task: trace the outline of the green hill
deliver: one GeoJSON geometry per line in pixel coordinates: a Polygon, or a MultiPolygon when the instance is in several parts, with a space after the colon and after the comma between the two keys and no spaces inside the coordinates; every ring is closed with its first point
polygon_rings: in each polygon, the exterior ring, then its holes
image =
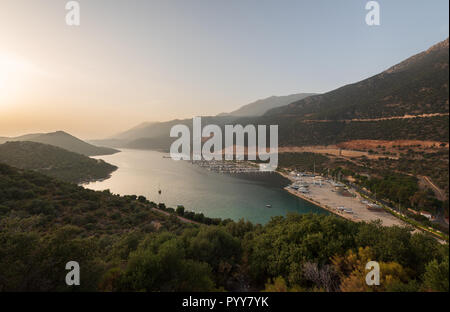
{"type": "Polygon", "coordinates": [[[56,132],[40,134],[29,134],[17,137],[9,138],[0,138],[0,144],[9,141],[29,141],[41,143],[51,145],[65,149],[69,151],[88,156],[92,156],[105,155],[113,154],[119,152],[118,150],[111,148],[94,146],[79,139],[63,131],[58,131],[56,132]]]}
{"type": "Polygon", "coordinates": [[[74,184],[62,182],[35,172],[16,169],[0,163],[0,291],[229,291],[269,290],[275,291],[448,291],[448,244],[442,246],[434,238],[399,227],[383,227],[378,224],[355,223],[333,216],[305,215],[291,215],[285,218],[277,216],[264,226],[243,222],[223,221],[218,225],[210,225],[183,223],[174,214],[166,215],[155,210],[157,205],[143,197],[113,195],[109,191],[99,192],[85,189],[74,184]],[[380,287],[368,287],[365,282],[364,265],[371,259],[377,259],[383,272],[380,287]],[[63,282],[67,272],[64,265],[70,260],[76,260],[82,269],[81,284],[76,290],[63,282]]]}
{"type": "Polygon", "coordinates": [[[86,156],[68,151],[54,146],[33,142],[19,141],[17,142],[8,142],[0,145],[0,163],[4,163],[18,168],[34,170],[59,179],[66,181],[78,183],[107,178],[117,167],[109,164],[101,160],[92,159],[86,156]]]}

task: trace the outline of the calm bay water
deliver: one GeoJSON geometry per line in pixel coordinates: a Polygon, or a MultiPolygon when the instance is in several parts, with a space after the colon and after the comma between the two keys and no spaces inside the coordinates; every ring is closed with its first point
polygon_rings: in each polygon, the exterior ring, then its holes
{"type": "Polygon", "coordinates": [[[131,194],[142,195],[155,202],[164,203],[169,207],[175,207],[182,204],[187,210],[204,213],[207,217],[238,220],[243,218],[252,222],[264,224],[269,221],[272,216],[283,216],[290,212],[327,214],[329,213],[320,208],[296,197],[283,190],[288,183],[286,179],[275,173],[236,175],[223,174],[209,171],[185,161],[174,161],[169,158],[163,158],[164,154],[159,152],[123,149],[121,153],[97,157],[120,168],[107,180],[89,183],[83,186],[91,189],[98,190],[108,189],[113,193],[124,195],[131,194]],[[159,196],[158,192],[159,188],[163,191],[159,196]],[[267,209],[266,205],[273,205],[267,209]]]}

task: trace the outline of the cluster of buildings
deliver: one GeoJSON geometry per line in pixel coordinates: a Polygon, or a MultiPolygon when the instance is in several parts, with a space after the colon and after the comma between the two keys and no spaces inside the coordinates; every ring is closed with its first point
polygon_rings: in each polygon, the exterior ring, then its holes
{"type": "Polygon", "coordinates": [[[193,160],[192,163],[206,169],[210,171],[221,173],[257,173],[261,172],[257,166],[252,165],[246,161],[235,161],[213,160],[209,161],[203,160],[193,160]]]}

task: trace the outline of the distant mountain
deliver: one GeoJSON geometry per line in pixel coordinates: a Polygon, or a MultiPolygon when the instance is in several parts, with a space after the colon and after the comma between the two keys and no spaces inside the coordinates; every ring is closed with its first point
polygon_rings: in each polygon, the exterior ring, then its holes
{"type": "Polygon", "coordinates": [[[449,109],[449,38],[424,52],[417,54],[377,75],[359,82],[345,86],[327,93],[310,97],[292,103],[286,106],[270,110],[265,114],[271,116],[296,116],[311,120],[317,119],[322,120],[340,120],[378,118],[395,116],[428,114],[437,113],[448,113],[449,109]]]}
{"type": "MultiPolygon", "coordinates": [[[[448,39],[404,61],[377,75],[359,82],[342,87],[324,94],[310,96],[281,107],[271,109],[261,116],[235,116],[228,114],[202,118],[203,124],[215,124],[221,127],[226,124],[279,125],[279,146],[294,146],[334,144],[351,140],[427,140],[449,142],[449,118],[449,43],[448,39]]],[[[173,140],[169,135],[171,127],[176,124],[184,124],[191,128],[192,119],[185,119],[139,126],[119,135],[121,145],[115,146],[142,149],[150,149],[167,150],[173,140]]]]}
{"type": "Polygon", "coordinates": [[[152,125],[159,124],[156,122],[144,122],[126,131],[120,133],[114,136],[115,141],[116,140],[120,140],[127,139],[127,138],[139,136],[139,134],[141,131],[142,130],[152,126],[152,125]]]}
{"type": "MultiPolygon", "coordinates": [[[[114,146],[112,144],[117,144],[116,147],[126,147],[130,142],[141,139],[146,138],[154,138],[169,137],[170,130],[174,125],[181,124],[186,125],[191,128],[192,124],[192,118],[187,119],[179,119],[163,122],[151,123],[145,126],[139,126],[126,131],[120,134],[113,138],[102,140],[91,141],[94,142],[102,142],[107,143],[108,146],[114,146]]],[[[238,118],[231,116],[202,116],[202,124],[214,124],[219,125],[232,123],[238,118]]]]}
{"type": "Polygon", "coordinates": [[[117,142],[123,142],[122,143],[142,138],[153,137],[157,137],[169,133],[171,127],[176,124],[183,122],[180,120],[174,120],[166,122],[144,123],[123,132],[113,137],[108,139],[109,141],[114,140],[117,142]]]}
{"type": "Polygon", "coordinates": [[[258,100],[249,104],[245,105],[238,109],[232,112],[219,114],[218,116],[228,116],[243,117],[260,116],[264,114],[269,110],[275,108],[287,105],[294,102],[304,99],[310,96],[315,95],[315,93],[301,93],[284,96],[273,96],[263,99],[258,100]]]}
{"type": "Polygon", "coordinates": [[[59,179],[65,181],[78,183],[103,179],[109,177],[110,173],[118,168],[101,160],[93,159],[83,155],[65,150],[61,148],[45,144],[27,141],[17,141],[15,142],[8,142],[0,145],[0,162],[12,166],[22,169],[30,169],[59,179]]]}
{"type": "MultiPolygon", "coordinates": [[[[118,134],[111,138],[103,140],[93,140],[92,143],[102,144],[107,146],[118,147],[153,145],[153,140],[146,140],[150,138],[159,138],[165,136],[169,133],[172,126],[176,124],[184,124],[189,125],[193,119],[187,119],[179,120],[177,119],[165,122],[145,122],[124,132],[118,134]],[[137,142],[132,142],[136,140],[140,140],[137,142]]],[[[227,123],[233,123],[237,118],[242,117],[261,116],[267,111],[272,108],[279,107],[307,97],[313,95],[313,93],[302,93],[285,96],[274,96],[248,104],[230,113],[223,113],[216,116],[204,116],[202,120],[208,120],[208,122],[220,125],[227,123]]],[[[162,142],[158,141],[156,145],[160,146],[162,142]]]]}
{"type": "Polygon", "coordinates": [[[0,139],[0,144],[9,141],[29,141],[51,145],[62,148],[69,151],[88,156],[93,156],[114,154],[120,151],[110,148],[104,147],[100,147],[92,145],[81,140],[65,132],[61,131],[56,132],[50,133],[29,134],[17,137],[0,139]]]}

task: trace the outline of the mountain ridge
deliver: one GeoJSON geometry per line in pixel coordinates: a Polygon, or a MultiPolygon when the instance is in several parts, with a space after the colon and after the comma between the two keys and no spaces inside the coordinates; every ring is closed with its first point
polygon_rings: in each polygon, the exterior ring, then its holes
{"type": "Polygon", "coordinates": [[[120,151],[107,147],[103,147],[95,146],[91,144],[85,142],[66,132],[62,131],[55,131],[57,132],[44,133],[40,133],[28,134],[16,137],[0,139],[0,144],[5,143],[9,141],[13,142],[16,141],[30,141],[45,144],[52,145],[73,152],[87,156],[94,156],[114,154],[120,151]]]}
{"type": "MultiPolygon", "coordinates": [[[[428,140],[448,142],[448,113],[449,109],[448,90],[449,86],[448,69],[448,58],[449,52],[447,39],[434,45],[425,51],[412,56],[380,73],[364,80],[347,85],[323,94],[313,95],[293,103],[267,111],[263,116],[241,117],[226,116],[202,117],[202,124],[215,124],[222,127],[226,124],[257,125],[279,125],[279,146],[294,146],[334,144],[351,140],[400,140],[428,140]],[[417,116],[425,116],[425,118],[414,118],[417,116]],[[409,115],[408,119],[400,118],[409,115]]],[[[134,132],[134,137],[129,137],[121,143],[122,147],[145,149],[168,149],[172,140],[169,136],[171,125],[184,124],[191,128],[192,118],[149,125],[134,132]]]]}
{"type": "Polygon", "coordinates": [[[264,116],[276,116],[291,115],[306,119],[327,119],[332,120],[362,118],[374,118],[434,113],[445,113],[449,112],[448,93],[449,89],[448,82],[448,38],[434,45],[425,51],[412,56],[380,73],[364,80],[344,86],[326,93],[309,97],[282,107],[269,110],[264,116]]]}

